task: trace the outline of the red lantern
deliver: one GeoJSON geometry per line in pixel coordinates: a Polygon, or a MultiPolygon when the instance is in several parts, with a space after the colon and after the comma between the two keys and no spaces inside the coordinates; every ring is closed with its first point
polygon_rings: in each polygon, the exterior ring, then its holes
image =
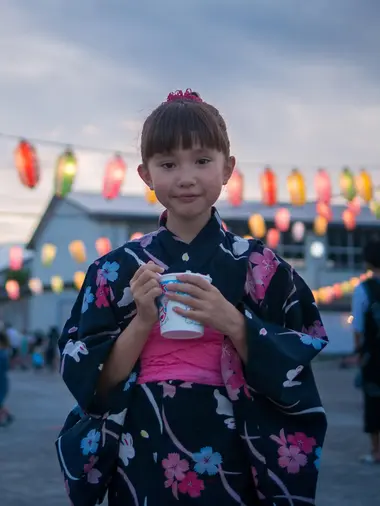
{"type": "Polygon", "coordinates": [[[354,217],[359,216],[359,215],[361,211],[361,205],[360,198],[357,196],[353,198],[353,200],[347,203],[347,208],[356,216],[354,217]]]}
{"type": "Polygon", "coordinates": [[[20,286],[17,280],[8,280],[5,285],[6,291],[8,296],[11,300],[15,300],[19,299],[20,295],[20,286]]]}
{"type": "Polygon", "coordinates": [[[342,218],[346,229],[350,231],[354,230],[356,226],[356,221],[355,214],[349,209],[345,209],[342,214],[342,218]]]}
{"type": "Polygon", "coordinates": [[[286,208],[281,208],[277,210],[277,211],[274,219],[276,228],[281,232],[285,232],[289,230],[290,222],[290,213],[288,209],[286,208]]]}
{"type": "Polygon", "coordinates": [[[332,186],[330,177],[325,169],[319,169],[316,174],[314,184],[315,184],[316,200],[324,203],[329,204],[331,200],[332,194],[332,186]]]}
{"type": "Polygon", "coordinates": [[[322,201],[318,201],[316,205],[316,214],[323,217],[325,219],[329,222],[332,220],[333,213],[331,207],[327,203],[322,201]]]}
{"type": "Polygon", "coordinates": [[[29,142],[25,140],[21,140],[18,146],[15,150],[14,154],[15,164],[22,184],[29,188],[34,188],[38,184],[40,176],[40,171],[39,164],[37,156],[35,149],[29,142]]]}
{"type": "Polygon", "coordinates": [[[335,283],[332,288],[333,290],[334,296],[338,299],[342,297],[343,295],[343,291],[340,283],[335,283]]]}
{"type": "Polygon", "coordinates": [[[10,248],[9,253],[9,266],[11,270],[16,271],[21,269],[23,265],[23,249],[18,246],[14,246],[10,248]]]}
{"type": "Polygon", "coordinates": [[[276,249],[278,247],[280,240],[280,231],[274,228],[272,228],[268,230],[266,239],[266,243],[268,247],[272,249],[276,249]]]}
{"type": "Polygon", "coordinates": [[[260,179],[262,196],[262,201],[265,205],[270,206],[274,206],[277,202],[277,179],[275,174],[271,168],[267,167],[262,175],[260,179]]]}
{"type": "Polygon", "coordinates": [[[227,196],[229,203],[233,206],[241,206],[243,199],[243,195],[244,179],[242,173],[237,169],[235,169],[232,174],[228,182],[226,187],[227,191],[227,196]]]}
{"type": "Polygon", "coordinates": [[[106,167],[105,174],[103,182],[103,194],[104,198],[110,200],[116,198],[119,194],[122,185],[124,181],[127,168],[125,163],[122,157],[117,153],[114,158],[108,162],[106,167]]]}
{"type": "Polygon", "coordinates": [[[103,256],[107,254],[112,250],[112,246],[110,241],[109,239],[105,237],[100,237],[102,238],[97,239],[95,243],[95,245],[98,255],[102,257],[103,256]]]}

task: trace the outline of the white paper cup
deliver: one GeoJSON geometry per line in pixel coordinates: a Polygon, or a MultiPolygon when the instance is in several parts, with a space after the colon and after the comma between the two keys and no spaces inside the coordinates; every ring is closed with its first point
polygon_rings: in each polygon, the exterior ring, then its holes
{"type": "MultiPolygon", "coordinates": [[[[177,275],[185,273],[172,273],[173,274],[165,274],[161,276],[160,283],[163,290],[163,294],[158,301],[160,329],[161,334],[164,338],[173,339],[191,339],[203,337],[204,329],[203,325],[188,318],[182,316],[173,311],[173,307],[181,307],[185,309],[189,309],[189,307],[181,303],[169,300],[165,295],[166,288],[169,284],[182,282],[177,279],[177,275]]],[[[199,275],[211,283],[212,280],[210,276],[197,273],[186,272],[186,274],[199,275]]]]}

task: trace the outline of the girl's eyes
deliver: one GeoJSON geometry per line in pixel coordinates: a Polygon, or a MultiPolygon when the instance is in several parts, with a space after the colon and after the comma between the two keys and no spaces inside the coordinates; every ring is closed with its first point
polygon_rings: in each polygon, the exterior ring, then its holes
{"type": "MultiPolygon", "coordinates": [[[[165,169],[170,170],[174,168],[175,167],[175,163],[173,162],[167,162],[162,164],[161,163],[161,167],[165,169]]],[[[211,160],[207,158],[201,158],[197,160],[196,163],[200,165],[205,165],[211,162],[211,160]]]]}
{"type": "Polygon", "coordinates": [[[202,158],[198,160],[197,163],[201,165],[205,165],[211,162],[211,160],[206,158],[202,158]]]}
{"type": "Polygon", "coordinates": [[[171,169],[173,168],[175,164],[171,162],[168,162],[161,165],[161,166],[166,169],[171,169]]]}

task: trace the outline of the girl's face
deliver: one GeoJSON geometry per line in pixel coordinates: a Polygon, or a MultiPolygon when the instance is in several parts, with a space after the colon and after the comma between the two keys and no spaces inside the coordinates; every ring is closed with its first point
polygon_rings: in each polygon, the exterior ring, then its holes
{"type": "Polygon", "coordinates": [[[230,157],[227,161],[223,153],[216,150],[195,145],[191,150],[179,149],[167,154],[157,154],[148,161],[147,166],[140,165],[138,169],[140,176],[148,186],[153,188],[159,201],[172,215],[182,220],[191,220],[209,212],[219,197],[223,186],[227,183],[235,166],[235,157],[230,157]]]}

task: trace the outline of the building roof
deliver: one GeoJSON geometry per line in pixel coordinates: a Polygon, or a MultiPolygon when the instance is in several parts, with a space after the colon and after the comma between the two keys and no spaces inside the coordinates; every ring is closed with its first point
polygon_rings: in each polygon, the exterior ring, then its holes
{"type": "MultiPolygon", "coordinates": [[[[122,195],[112,200],[105,200],[101,194],[88,192],[73,192],[66,197],[66,202],[96,218],[104,218],[118,220],[132,218],[156,219],[164,209],[160,204],[149,205],[142,195],[122,195]]],[[[244,201],[239,207],[233,207],[227,200],[221,199],[215,204],[222,218],[225,222],[238,221],[246,221],[252,214],[261,213],[266,221],[273,221],[276,211],[280,207],[284,207],[290,210],[292,221],[301,221],[305,223],[312,223],[315,217],[315,202],[308,202],[305,206],[295,207],[287,203],[280,203],[273,207],[268,207],[257,201],[244,201]]],[[[45,223],[54,213],[54,209],[60,198],[53,197],[42,216],[27,246],[28,249],[33,249],[36,237],[45,223]]],[[[363,206],[361,213],[357,218],[357,225],[368,226],[380,226],[380,221],[375,218],[367,206],[363,206]]],[[[342,224],[341,215],[346,206],[342,205],[332,205],[333,216],[331,224],[342,224]]]]}

